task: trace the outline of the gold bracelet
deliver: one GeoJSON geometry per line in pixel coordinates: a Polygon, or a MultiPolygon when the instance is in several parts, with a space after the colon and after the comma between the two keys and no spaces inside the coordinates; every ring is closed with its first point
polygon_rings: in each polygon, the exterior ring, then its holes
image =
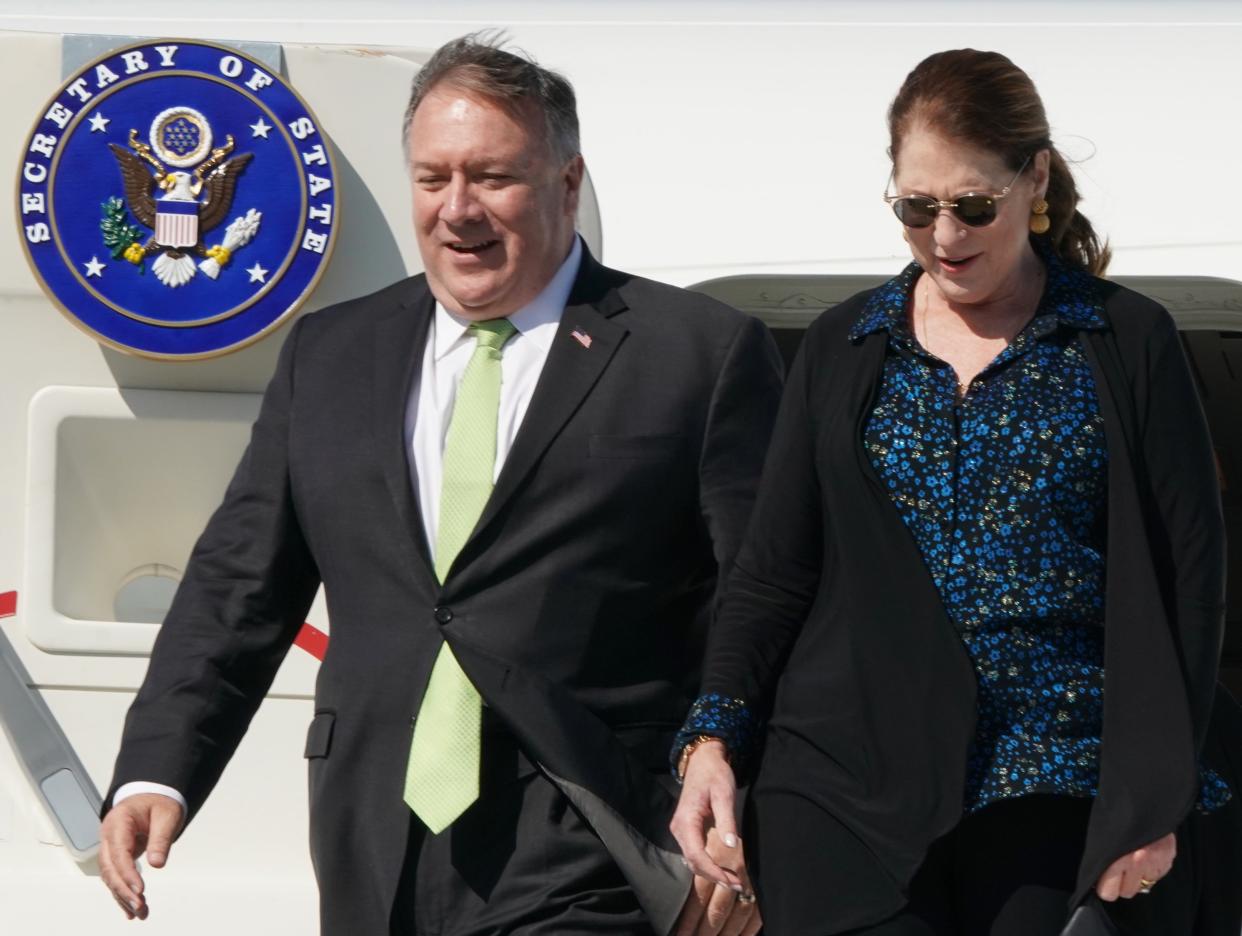
{"type": "Polygon", "coordinates": [[[685,744],[678,761],[677,778],[680,782],[684,779],[691,755],[701,745],[708,742],[719,742],[724,749],[724,757],[727,764],[730,760],[728,750],[722,738],[710,735],[698,735],[685,744]]]}

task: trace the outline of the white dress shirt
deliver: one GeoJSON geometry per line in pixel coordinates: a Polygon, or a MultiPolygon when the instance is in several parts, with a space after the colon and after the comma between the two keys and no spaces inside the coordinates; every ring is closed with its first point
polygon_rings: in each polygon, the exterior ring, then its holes
{"type": "MultiPolygon", "coordinates": [[[[420,380],[412,387],[405,415],[405,439],[410,458],[411,481],[418,493],[425,533],[433,561],[438,523],[444,445],[460,380],[478,342],[467,332],[470,321],[450,313],[437,301],[424,350],[420,380]]],[[[517,330],[503,347],[495,471],[497,477],[519,430],[550,349],[581,262],[582,244],[576,236],[569,255],[541,293],[528,305],[508,316],[517,330]]],[[[167,785],[135,780],[119,787],[113,798],[113,806],[132,795],[151,792],[173,797],[181,806],[184,819],[188,807],[181,792],[167,785]]]]}
{"type": "MultiPolygon", "coordinates": [[[[405,435],[412,482],[418,494],[427,541],[434,562],[442,480],[443,452],[458,386],[478,342],[468,331],[470,321],[449,312],[438,301],[424,350],[420,379],[411,389],[405,420],[405,435]]],[[[507,317],[517,330],[503,347],[494,480],[498,477],[527,410],[557,330],[581,261],[582,247],[576,236],[570,254],[541,293],[529,304],[507,317]]]]}

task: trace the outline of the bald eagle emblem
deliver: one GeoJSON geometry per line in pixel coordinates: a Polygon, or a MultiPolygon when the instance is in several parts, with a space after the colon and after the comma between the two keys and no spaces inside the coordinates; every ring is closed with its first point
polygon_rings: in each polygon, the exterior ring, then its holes
{"type": "Polygon", "coordinates": [[[208,247],[203,237],[221,225],[229,215],[239,177],[253,158],[253,153],[234,154],[234,137],[228,133],[222,146],[212,148],[212,131],[204,115],[189,107],[174,107],[161,112],[152,122],[148,143],[141,140],[136,129],[129,130],[128,148],[113,142],[108,144],[118,164],[123,181],[124,201],[114,197],[104,202],[101,226],[105,244],[116,259],[125,259],[142,270],[145,259],[155,256],[151,269],[164,286],[177,287],[186,284],[200,271],[215,280],[234,252],[249,243],[257,233],[262,213],[252,209],[229,223],[221,243],[208,247]],[[150,234],[125,220],[125,208],[150,234]]]}

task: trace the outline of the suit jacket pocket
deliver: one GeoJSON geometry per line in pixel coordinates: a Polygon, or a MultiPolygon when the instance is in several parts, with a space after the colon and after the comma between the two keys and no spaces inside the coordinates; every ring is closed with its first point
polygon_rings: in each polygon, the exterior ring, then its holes
{"type": "Polygon", "coordinates": [[[328,757],[335,720],[335,713],[324,711],[315,714],[308,728],[304,757],[309,759],[328,757]]]}
{"type": "Polygon", "coordinates": [[[684,437],[680,435],[606,435],[597,434],[589,436],[588,447],[589,455],[594,458],[625,459],[644,459],[671,455],[679,449],[683,443],[684,437]]]}

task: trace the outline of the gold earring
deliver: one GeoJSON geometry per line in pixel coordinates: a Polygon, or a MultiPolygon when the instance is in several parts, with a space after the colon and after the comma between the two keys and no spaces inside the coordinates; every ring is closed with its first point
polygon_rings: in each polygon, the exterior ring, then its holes
{"type": "Polygon", "coordinates": [[[1047,214],[1049,207],[1047,201],[1041,198],[1034,201],[1031,207],[1031,216],[1029,220],[1029,227],[1032,233],[1037,234],[1044,234],[1049,230],[1051,223],[1047,214]]]}

